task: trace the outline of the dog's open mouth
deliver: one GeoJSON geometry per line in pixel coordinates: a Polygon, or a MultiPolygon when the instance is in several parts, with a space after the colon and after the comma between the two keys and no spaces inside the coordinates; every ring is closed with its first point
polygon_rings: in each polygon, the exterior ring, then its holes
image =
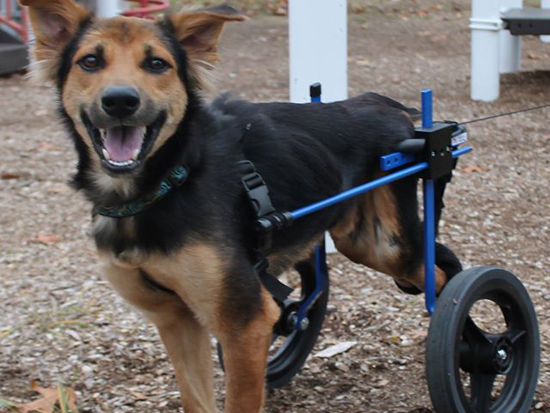
{"type": "Polygon", "coordinates": [[[95,149],[101,159],[102,165],[106,170],[112,173],[119,174],[131,172],[140,166],[142,162],[150,152],[166,118],[165,114],[161,113],[151,125],[145,126],[136,126],[122,125],[105,128],[99,128],[94,126],[86,114],[82,112],[82,119],[87,128],[95,149]]]}

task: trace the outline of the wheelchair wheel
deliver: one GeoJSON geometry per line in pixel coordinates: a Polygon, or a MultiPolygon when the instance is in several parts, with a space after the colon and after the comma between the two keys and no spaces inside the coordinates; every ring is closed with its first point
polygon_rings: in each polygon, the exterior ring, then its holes
{"type": "MultiPolygon", "coordinates": [[[[324,275],[326,288],[321,294],[307,313],[307,327],[300,331],[290,328],[285,331],[279,328],[274,334],[268,357],[266,380],[267,387],[278,388],[285,386],[298,373],[305,363],[315,344],[322,327],[326,312],[329,294],[329,283],[328,274],[325,270],[324,275]]],[[[296,274],[290,275],[285,283],[295,289],[285,307],[280,323],[290,324],[287,319],[293,316],[292,309],[297,308],[302,300],[311,295],[315,288],[315,257],[296,265],[296,274]]],[[[223,353],[220,345],[218,343],[218,355],[223,369],[223,353]]]]}
{"type": "Polygon", "coordinates": [[[533,305],[525,288],[517,278],[507,271],[494,267],[478,267],[458,273],[445,287],[440,296],[430,324],[426,354],[426,371],[431,400],[437,413],[525,413],[529,411],[538,379],[540,351],[540,341],[536,316],[533,305]],[[501,321],[501,329],[495,319],[495,314],[501,321]]]}

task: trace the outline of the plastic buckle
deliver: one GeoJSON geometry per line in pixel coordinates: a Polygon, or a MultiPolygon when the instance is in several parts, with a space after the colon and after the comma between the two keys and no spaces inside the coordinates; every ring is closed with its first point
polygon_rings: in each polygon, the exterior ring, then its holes
{"type": "Polygon", "coordinates": [[[268,188],[260,174],[256,172],[253,164],[249,161],[241,161],[239,164],[240,171],[245,174],[241,177],[241,181],[256,215],[258,218],[275,212],[270,200],[268,188]]]}

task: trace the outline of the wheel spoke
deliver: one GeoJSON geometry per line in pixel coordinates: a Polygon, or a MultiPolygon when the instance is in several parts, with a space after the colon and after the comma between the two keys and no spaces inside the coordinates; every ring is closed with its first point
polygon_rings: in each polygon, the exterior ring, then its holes
{"type": "Polygon", "coordinates": [[[494,381],[496,376],[488,374],[475,373],[470,375],[471,389],[471,406],[476,413],[488,413],[491,403],[491,397],[494,381]]]}
{"type": "Polygon", "coordinates": [[[502,335],[508,338],[512,344],[513,344],[527,334],[528,333],[524,330],[508,330],[502,335]]]}
{"type": "Polygon", "coordinates": [[[463,335],[466,342],[471,345],[478,345],[485,344],[493,342],[488,335],[479,328],[469,315],[466,320],[465,326],[463,331],[463,335]]]}

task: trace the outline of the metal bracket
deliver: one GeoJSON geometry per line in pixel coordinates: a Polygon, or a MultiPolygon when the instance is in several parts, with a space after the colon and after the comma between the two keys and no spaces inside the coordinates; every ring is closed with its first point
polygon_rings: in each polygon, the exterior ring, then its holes
{"type": "Polygon", "coordinates": [[[499,31],[504,29],[504,22],[500,19],[492,19],[474,18],[470,18],[470,24],[469,28],[475,30],[495,31],[499,31]]]}

